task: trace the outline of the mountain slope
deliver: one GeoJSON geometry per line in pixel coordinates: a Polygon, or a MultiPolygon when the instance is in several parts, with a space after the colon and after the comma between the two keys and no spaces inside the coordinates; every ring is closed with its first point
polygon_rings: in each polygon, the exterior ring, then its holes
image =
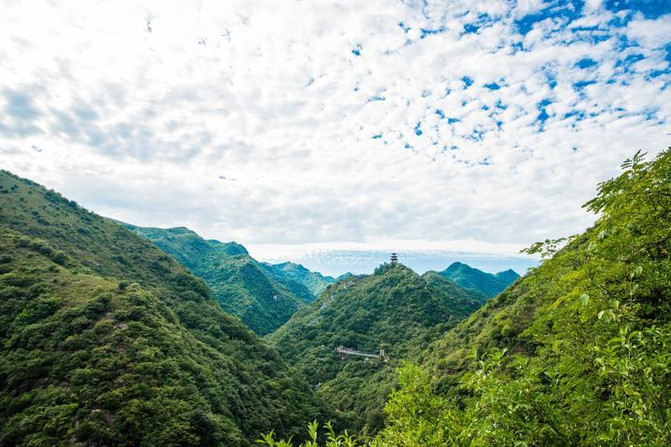
{"type": "Polygon", "coordinates": [[[469,315],[472,311],[472,301],[482,304],[486,302],[488,298],[480,293],[476,291],[464,289],[451,280],[437,272],[429,271],[422,275],[422,279],[432,287],[433,291],[441,296],[445,301],[450,303],[450,307],[455,311],[459,311],[459,314],[464,316],[469,315]]]}
{"type": "Polygon", "coordinates": [[[520,276],[512,270],[501,272],[494,274],[487,273],[459,262],[455,262],[446,269],[438,273],[454,282],[462,288],[478,292],[488,298],[494,297],[501,292],[520,276]]]}
{"type": "Polygon", "coordinates": [[[371,433],[381,428],[384,419],[380,409],[394,382],[394,367],[411,354],[418,351],[479,306],[479,296],[451,284],[455,289],[450,291],[441,284],[438,291],[421,277],[399,263],[380,266],[373,275],[348,278],[328,288],[317,301],[303,308],[283,326],[268,337],[290,364],[295,365],[314,386],[318,387],[318,393],[340,410],[339,419],[345,426],[356,429],[360,433],[371,433]],[[336,350],[341,345],[366,353],[376,354],[383,349],[392,360],[387,364],[380,359],[365,360],[354,356],[339,360],[336,350]]]}
{"type": "Polygon", "coordinates": [[[265,265],[253,259],[244,247],[234,242],[224,243],[214,240],[205,240],[194,232],[184,227],[164,229],[139,227],[128,224],[123,224],[130,230],[150,240],[161,249],[174,257],[197,276],[205,280],[212,290],[215,298],[225,311],[237,316],[257,334],[264,335],[271,332],[288,320],[294,312],[306,302],[314,301],[314,296],[306,287],[299,283],[283,276],[269,273],[265,265]]]}
{"type": "Polygon", "coordinates": [[[251,445],[258,433],[273,428],[289,434],[298,432],[303,421],[317,417],[323,411],[307,385],[288,371],[278,354],[217,306],[206,285],[151,243],[32,182],[0,170],[0,446],[39,445],[251,445]]]}
{"type": "Polygon", "coordinates": [[[402,390],[396,392],[387,407],[391,424],[381,435],[377,445],[420,445],[424,446],[467,445],[666,446],[671,444],[671,219],[671,149],[648,163],[638,154],[623,165],[623,174],[599,185],[599,195],[584,206],[599,215],[593,227],[572,238],[535,244],[529,251],[542,253],[546,259],[542,265],[486,304],[448,334],[431,345],[422,368],[408,367],[401,371],[402,390]]]}
{"type": "Polygon", "coordinates": [[[302,265],[290,262],[285,262],[278,264],[272,264],[264,263],[264,266],[273,274],[288,281],[295,281],[307,288],[313,294],[315,298],[321,294],[328,286],[336,281],[332,276],[324,276],[318,272],[311,271],[302,265]]]}

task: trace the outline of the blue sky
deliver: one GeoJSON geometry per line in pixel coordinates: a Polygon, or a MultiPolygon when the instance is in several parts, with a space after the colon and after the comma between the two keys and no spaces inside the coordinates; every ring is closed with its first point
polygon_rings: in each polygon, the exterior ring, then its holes
{"type": "Polygon", "coordinates": [[[3,6],[0,30],[0,166],[58,190],[96,212],[143,226],[187,226],[209,238],[240,241],[261,259],[303,259],[311,253],[365,251],[443,252],[447,262],[454,252],[507,259],[532,242],[580,232],[594,220],[580,206],[594,194],[597,183],[617,174],[620,163],[640,148],[652,155],[671,145],[671,2],[663,1],[399,1],[193,1],[174,2],[10,2],[3,6]]]}

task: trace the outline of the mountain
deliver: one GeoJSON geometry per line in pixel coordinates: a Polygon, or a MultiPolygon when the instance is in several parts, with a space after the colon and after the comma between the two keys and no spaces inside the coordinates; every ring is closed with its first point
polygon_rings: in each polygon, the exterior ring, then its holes
{"type": "Polygon", "coordinates": [[[360,433],[373,433],[382,427],[384,420],[381,408],[395,381],[394,368],[412,353],[416,353],[480,306],[483,296],[460,288],[448,280],[436,274],[422,277],[401,264],[385,264],[377,269],[373,275],[352,276],[328,287],[318,300],[301,309],[283,326],[267,337],[290,364],[295,366],[318,390],[318,394],[339,409],[338,422],[360,433]],[[340,361],[337,350],[341,346],[376,355],[383,349],[391,361],[378,358],[363,358],[350,355],[340,361]]]}
{"type": "Polygon", "coordinates": [[[309,289],[289,276],[276,273],[265,265],[252,258],[243,246],[234,242],[225,243],[214,240],[205,240],[194,232],[184,227],[163,229],[138,227],[130,224],[123,224],[130,230],[148,239],[162,250],[171,255],[209,285],[215,298],[225,311],[237,316],[257,334],[264,335],[273,331],[285,322],[302,306],[307,302],[313,301],[315,297],[309,289]]]}
{"type": "MultiPolygon", "coordinates": [[[[145,239],[28,180],[0,170],[0,446],[55,445],[209,445],[250,446],[260,433],[273,428],[288,435],[298,433],[303,421],[321,417],[324,408],[305,381],[289,370],[276,352],[233,317],[223,312],[205,283],[145,239]]],[[[195,258],[202,246],[188,254],[195,258]]]]}
{"type": "Polygon", "coordinates": [[[460,309],[462,315],[469,315],[472,311],[471,300],[483,305],[489,298],[476,291],[465,289],[456,284],[455,282],[436,272],[428,271],[422,275],[422,279],[431,286],[433,291],[441,296],[446,300],[451,300],[450,305],[453,310],[455,306],[460,303],[465,306],[460,309]]]}
{"type": "Polygon", "coordinates": [[[506,287],[511,284],[521,276],[518,273],[511,269],[509,269],[504,271],[496,273],[494,276],[503,283],[507,283],[506,287]]]}
{"type": "Polygon", "coordinates": [[[391,423],[380,435],[375,446],[422,445],[427,447],[448,445],[649,446],[671,446],[671,230],[671,149],[648,162],[639,154],[624,163],[621,175],[598,185],[598,195],[584,206],[598,216],[594,225],[583,233],[569,238],[535,243],[527,252],[541,254],[545,261],[432,344],[420,366],[407,366],[400,371],[401,389],[394,394],[386,407],[391,423]]]}
{"type": "Polygon", "coordinates": [[[446,269],[440,272],[441,275],[455,282],[456,284],[465,289],[476,291],[488,298],[494,297],[504,290],[520,276],[512,270],[508,270],[494,274],[487,273],[459,262],[455,262],[446,269]]]}
{"type": "Polygon", "coordinates": [[[286,281],[295,281],[307,288],[313,294],[315,298],[321,294],[329,285],[335,283],[336,279],[330,276],[323,276],[321,273],[312,271],[299,264],[288,262],[277,264],[273,264],[265,263],[263,264],[271,274],[276,275],[286,281]]]}

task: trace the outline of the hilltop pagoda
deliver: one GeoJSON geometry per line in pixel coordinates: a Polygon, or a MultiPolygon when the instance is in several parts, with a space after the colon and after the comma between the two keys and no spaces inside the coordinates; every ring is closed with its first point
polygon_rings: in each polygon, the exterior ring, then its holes
{"type": "Polygon", "coordinates": [[[398,258],[397,253],[391,253],[391,255],[390,260],[391,264],[397,264],[398,262],[398,258]]]}

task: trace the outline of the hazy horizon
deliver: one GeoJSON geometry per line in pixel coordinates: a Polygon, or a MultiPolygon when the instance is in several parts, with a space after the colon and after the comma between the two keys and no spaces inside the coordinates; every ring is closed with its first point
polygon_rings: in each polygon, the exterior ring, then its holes
{"type": "MultiPolygon", "coordinates": [[[[399,261],[421,275],[429,270],[439,271],[444,269],[454,262],[460,262],[489,273],[496,273],[510,269],[523,276],[528,268],[537,266],[540,261],[538,257],[522,254],[518,251],[511,255],[506,251],[499,253],[489,253],[485,250],[490,246],[472,241],[467,245],[461,244],[462,248],[470,248],[477,251],[458,251],[445,249],[439,250],[429,248],[432,244],[422,241],[408,242],[394,244],[392,240],[379,244],[289,244],[285,245],[277,244],[264,245],[248,244],[243,241],[203,235],[199,234],[202,238],[226,243],[234,242],[245,247],[252,257],[259,261],[274,264],[289,262],[300,264],[312,271],[318,272],[326,276],[336,277],[346,273],[359,274],[370,274],[380,265],[389,261],[390,253],[395,252],[399,255],[399,261]],[[339,249],[338,245],[345,245],[348,249],[339,249]]],[[[185,225],[178,225],[174,227],[164,227],[150,226],[154,228],[185,228],[195,231],[185,225]]],[[[121,222],[127,224],[136,225],[131,222],[121,222]]],[[[120,222],[116,218],[107,218],[120,222]]]]}
{"type": "MultiPolygon", "coordinates": [[[[538,265],[539,261],[532,258],[522,257],[510,257],[488,256],[482,254],[433,251],[435,252],[398,252],[399,262],[420,274],[430,270],[437,271],[442,271],[455,262],[460,262],[488,273],[493,274],[510,269],[522,276],[526,273],[527,269],[538,265]]],[[[380,265],[389,261],[391,251],[340,251],[335,250],[306,253],[302,256],[284,260],[300,264],[311,270],[335,277],[339,276],[345,273],[362,274],[370,274],[380,265]]],[[[265,259],[259,258],[258,260],[272,264],[284,262],[279,258],[271,258],[265,259]]],[[[249,253],[254,256],[253,250],[249,253]]]]}

